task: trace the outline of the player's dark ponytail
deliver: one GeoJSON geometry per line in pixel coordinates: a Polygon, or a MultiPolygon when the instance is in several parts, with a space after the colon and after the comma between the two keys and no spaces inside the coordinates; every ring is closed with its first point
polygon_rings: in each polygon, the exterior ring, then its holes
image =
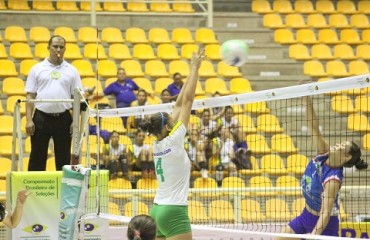
{"type": "Polygon", "coordinates": [[[128,226],[127,234],[127,238],[130,240],[155,240],[156,236],[156,224],[154,220],[154,219],[147,215],[138,215],[131,219],[131,220],[128,226]]]}
{"type": "Polygon", "coordinates": [[[358,145],[358,144],[352,141],[352,144],[349,154],[353,157],[342,166],[345,167],[350,168],[354,166],[359,170],[363,170],[368,168],[368,166],[367,162],[362,159],[361,156],[362,155],[361,150],[358,145]]]}
{"type": "Polygon", "coordinates": [[[0,205],[0,222],[2,222],[4,220],[5,216],[5,211],[6,211],[5,207],[1,202],[0,205]]]}
{"type": "Polygon", "coordinates": [[[160,113],[152,114],[150,118],[143,121],[139,124],[139,129],[143,131],[147,132],[150,134],[159,135],[162,131],[163,127],[168,123],[169,115],[168,113],[164,112],[158,112],[160,113]]]}

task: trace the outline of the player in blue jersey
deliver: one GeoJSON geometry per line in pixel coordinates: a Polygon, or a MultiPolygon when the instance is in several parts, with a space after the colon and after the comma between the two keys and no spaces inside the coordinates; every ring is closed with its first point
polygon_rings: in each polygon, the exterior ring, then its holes
{"type": "Polygon", "coordinates": [[[310,97],[305,97],[307,105],[306,108],[306,115],[308,123],[308,128],[311,130],[313,146],[317,149],[318,155],[310,161],[307,166],[301,181],[302,192],[306,203],[303,212],[289,223],[282,231],[284,233],[309,234],[316,235],[339,236],[339,220],[338,216],[339,210],[338,193],[342,183],[343,177],[343,167],[351,167],[355,166],[359,170],[367,168],[367,163],[361,159],[361,151],[358,145],[352,141],[344,141],[331,147],[325,140],[319,129],[319,124],[313,106],[312,101],[310,97]]]}
{"type": "Polygon", "coordinates": [[[198,53],[193,56],[191,62],[191,68],[189,76],[176,100],[172,114],[162,112],[151,115],[148,120],[141,124],[140,128],[156,136],[157,140],[153,144],[153,154],[154,158],[156,175],[159,187],[157,190],[152,209],[150,215],[155,219],[157,226],[157,239],[186,240],[192,240],[192,235],[190,221],[188,213],[187,201],[188,197],[191,163],[184,146],[184,142],[193,102],[198,78],[198,71],[204,55],[204,49],[200,49],[198,53]]]}

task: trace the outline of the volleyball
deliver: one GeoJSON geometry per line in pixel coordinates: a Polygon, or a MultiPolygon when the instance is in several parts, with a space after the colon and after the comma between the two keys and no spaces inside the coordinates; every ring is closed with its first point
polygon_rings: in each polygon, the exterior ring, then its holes
{"type": "Polygon", "coordinates": [[[241,40],[229,40],[225,42],[224,42],[221,47],[221,55],[224,62],[229,65],[239,67],[243,65],[246,61],[248,57],[249,47],[246,42],[245,42],[241,40]]]}

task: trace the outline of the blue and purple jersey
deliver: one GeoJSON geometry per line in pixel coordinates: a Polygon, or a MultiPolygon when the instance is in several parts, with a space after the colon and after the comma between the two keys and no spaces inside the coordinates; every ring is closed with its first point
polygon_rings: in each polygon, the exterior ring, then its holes
{"type": "Polygon", "coordinates": [[[133,80],[129,79],[125,79],[124,83],[123,85],[118,82],[117,81],[112,83],[104,89],[104,93],[105,95],[109,95],[113,94],[116,98],[117,108],[124,106],[130,105],[135,99],[136,101],[136,95],[133,91],[139,89],[137,85],[133,80]]]}

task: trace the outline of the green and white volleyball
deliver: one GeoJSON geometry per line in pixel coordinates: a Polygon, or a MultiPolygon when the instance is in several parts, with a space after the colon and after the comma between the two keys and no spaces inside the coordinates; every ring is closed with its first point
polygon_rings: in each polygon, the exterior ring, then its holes
{"type": "Polygon", "coordinates": [[[245,41],[239,40],[229,40],[225,42],[224,42],[221,47],[221,55],[224,62],[229,65],[239,67],[243,65],[246,61],[248,57],[249,49],[249,47],[245,41]]]}

